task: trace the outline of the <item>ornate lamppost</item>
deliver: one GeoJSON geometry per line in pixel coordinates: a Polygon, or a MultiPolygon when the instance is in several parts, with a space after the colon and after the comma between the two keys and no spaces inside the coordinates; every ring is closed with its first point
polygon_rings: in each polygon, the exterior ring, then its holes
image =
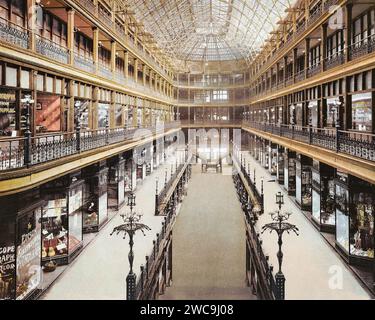
{"type": "Polygon", "coordinates": [[[21,103],[25,104],[26,106],[26,120],[24,136],[25,137],[24,156],[24,163],[28,168],[31,163],[31,142],[32,144],[31,137],[32,136],[31,129],[31,122],[30,118],[31,116],[30,111],[30,107],[35,101],[33,100],[31,95],[25,95],[23,99],[21,99],[21,103]]]}
{"type": "Polygon", "coordinates": [[[270,213],[271,217],[274,222],[266,224],[262,228],[262,235],[266,230],[270,230],[270,234],[274,230],[278,236],[278,245],[279,249],[277,255],[279,268],[277,273],[275,277],[277,291],[276,296],[277,300],[285,300],[285,277],[281,270],[283,257],[282,248],[282,237],[284,232],[290,233],[292,230],[298,237],[299,233],[298,227],[285,221],[290,217],[291,213],[281,212],[281,208],[284,203],[283,195],[279,191],[276,195],[276,203],[280,208],[275,212],[270,213]]]}
{"type": "Polygon", "coordinates": [[[130,211],[126,214],[122,214],[121,216],[124,222],[124,223],[114,228],[110,235],[123,233],[123,239],[125,239],[127,233],[129,237],[129,244],[130,248],[129,252],[128,257],[130,268],[129,272],[126,279],[127,289],[127,300],[136,300],[136,275],[133,271],[133,264],[134,258],[133,247],[134,243],[133,238],[136,232],[140,230],[143,234],[145,236],[144,230],[150,231],[152,229],[150,227],[140,222],[143,214],[137,213],[133,210],[136,205],[135,200],[135,196],[132,191],[128,197],[128,201],[127,205],[130,207],[130,211]]]}

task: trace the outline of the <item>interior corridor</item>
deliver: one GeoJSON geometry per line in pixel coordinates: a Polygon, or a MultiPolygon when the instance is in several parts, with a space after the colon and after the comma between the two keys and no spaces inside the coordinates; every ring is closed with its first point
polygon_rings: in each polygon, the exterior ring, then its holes
{"type": "Polygon", "coordinates": [[[166,289],[166,293],[159,298],[166,300],[185,299],[255,299],[245,281],[245,229],[243,215],[232,180],[230,166],[224,166],[223,174],[209,173],[201,173],[201,165],[194,165],[192,177],[189,183],[188,194],[183,201],[180,212],[173,230],[173,277],[172,285],[166,289]]]}

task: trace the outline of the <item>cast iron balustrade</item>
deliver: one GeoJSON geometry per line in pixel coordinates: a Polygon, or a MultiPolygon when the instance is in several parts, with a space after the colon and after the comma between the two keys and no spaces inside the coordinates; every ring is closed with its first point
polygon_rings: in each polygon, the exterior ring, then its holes
{"type": "Polygon", "coordinates": [[[326,70],[342,65],[345,61],[344,51],[343,50],[341,51],[336,53],[325,59],[325,66],[326,70]]]}
{"type": "Polygon", "coordinates": [[[304,80],[305,80],[305,70],[300,70],[300,72],[299,70],[295,76],[295,81],[298,82],[304,80]]]}
{"type": "Polygon", "coordinates": [[[375,35],[371,35],[365,39],[351,45],[349,48],[350,59],[352,59],[353,60],[366,55],[375,51],[375,35]]]}
{"type": "Polygon", "coordinates": [[[308,77],[312,77],[316,75],[321,72],[321,61],[320,61],[315,64],[309,67],[307,73],[308,77]]]}
{"type": "MultiPolygon", "coordinates": [[[[122,142],[129,141],[135,137],[136,130],[141,128],[130,127],[128,128],[104,129],[83,131],[78,134],[77,132],[49,134],[37,136],[31,138],[30,153],[29,157],[25,155],[27,148],[25,148],[27,141],[25,138],[8,138],[0,139],[0,171],[21,168],[30,165],[35,165],[62,158],[67,156],[113,144],[122,142]],[[25,158],[30,158],[30,163],[25,163],[25,158]]],[[[161,133],[165,130],[168,130],[179,127],[179,123],[175,121],[156,127],[144,127],[142,134],[144,136],[151,134],[161,133]]],[[[137,139],[142,137],[137,135],[137,139]]]]}
{"type": "Polygon", "coordinates": [[[339,130],[336,128],[332,129],[322,128],[306,127],[291,125],[280,125],[247,121],[242,122],[246,126],[275,135],[302,142],[321,147],[338,152],[346,154],[366,160],[375,161],[375,135],[357,131],[349,131],[339,130]]]}
{"type": "MultiPolygon", "coordinates": [[[[246,226],[247,241],[249,252],[249,257],[252,262],[252,269],[247,276],[249,284],[253,289],[254,293],[257,295],[258,299],[269,300],[275,300],[279,297],[281,292],[283,292],[284,288],[279,288],[276,284],[273,267],[269,262],[269,256],[264,253],[263,243],[260,237],[260,233],[257,229],[257,219],[252,210],[243,207],[245,216],[246,226]]],[[[238,174],[233,174],[233,180],[240,200],[245,189],[243,182],[238,174]]],[[[254,207],[253,202],[249,206],[254,207]]]]}
{"type": "Polygon", "coordinates": [[[326,0],[324,4],[324,11],[329,11],[331,7],[336,6],[338,4],[339,0],[326,0]]]}
{"type": "Polygon", "coordinates": [[[45,38],[38,35],[36,35],[36,49],[37,53],[41,54],[47,57],[62,63],[67,64],[69,61],[69,51],[67,48],[60,45],[50,40],[45,38]]]}
{"type": "Polygon", "coordinates": [[[107,27],[112,28],[113,24],[113,22],[111,16],[110,16],[105,12],[103,10],[99,10],[98,14],[99,20],[103,22],[107,27]]]}
{"type": "Polygon", "coordinates": [[[25,138],[16,138],[14,139],[5,139],[0,142],[0,170],[16,169],[23,167],[24,163],[24,152],[25,138]]]}
{"type": "Polygon", "coordinates": [[[307,21],[307,28],[308,28],[312,25],[321,17],[322,13],[322,8],[321,4],[320,4],[316,6],[316,7],[312,13],[310,13],[309,19],[307,21]]]}
{"type": "Polygon", "coordinates": [[[91,0],[77,0],[83,7],[85,9],[92,14],[96,15],[95,14],[96,12],[96,7],[93,1],[91,0]]]}
{"type": "Polygon", "coordinates": [[[0,41],[1,41],[15,45],[27,49],[29,45],[29,35],[27,29],[26,29],[15,24],[9,21],[2,18],[0,18],[0,41]]]}
{"type": "MultiPolygon", "coordinates": [[[[156,238],[153,242],[153,246],[149,255],[145,256],[145,261],[144,265],[140,266],[140,272],[137,278],[135,293],[136,299],[138,300],[151,299],[149,295],[152,290],[151,286],[155,281],[158,276],[158,268],[160,265],[160,261],[164,256],[166,248],[170,236],[170,232],[175,221],[177,210],[177,205],[176,196],[178,199],[178,184],[170,197],[162,215],[164,215],[164,219],[160,233],[156,233],[156,238]]],[[[190,168],[188,165],[185,170],[187,170],[187,173],[190,177],[190,168]]]]}
{"type": "Polygon", "coordinates": [[[94,61],[90,58],[85,57],[76,53],[74,55],[74,66],[82,70],[86,71],[90,73],[94,73],[95,71],[95,66],[94,61]]]}
{"type": "Polygon", "coordinates": [[[101,63],[99,63],[98,66],[98,75],[99,75],[110,80],[114,79],[113,78],[113,74],[112,71],[111,71],[109,66],[101,63]]]}

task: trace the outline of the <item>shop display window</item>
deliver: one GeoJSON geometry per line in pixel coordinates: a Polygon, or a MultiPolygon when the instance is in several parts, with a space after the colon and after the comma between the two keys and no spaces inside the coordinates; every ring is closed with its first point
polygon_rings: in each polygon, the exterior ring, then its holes
{"type": "Polygon", "coordinates": [[[371,92],[367,93],[357,94],[352,95],[352,127],[354,130],[371,132],[372,128],[372,93],[371,92]]]}
{"type": "Polygon", "coordinates": [[[277,157],[277,148],[271,148],[270,166],[270,172],[272,175],[276,175],[277,173],[278,158],[277,157]]]}
{"type": "Polygon", "coordinates": [[[318,101],[314,100],[315,101],[310,101],[308,104],[308,123],[310,126],[317,127],[318,125],[318,101]]]}
{"type": "Polygon", "coordinates": [[[2,215],[0,217],[0,300],[9,300],[14,299],[15,293],[15,281],[16,261],[15,234],[15,218],[2,215]]]}
{"type": "Polygon", "coordinates": [[[42,207],[38,205],[38,207],[22,215],[17,222],[17,244],[16,257],[17,261],[16,276],[17,281],[16,290],[16,299],[23,299],[34,290],[40,287],[42,277],[40,261],[41,261],[41,225],[42,207]]]}
{"type": "Polygon", "coordinates": [[[82,215],[83,197],[83,188],[81,182],[79,185],[69,191],[69,232],[68,245],[69,253],[72,253],[78,249],[81,245],[83,239],[82,235],[83,223],[82,215]]]}
{"type": "Polygon", "coordinates": [[[363,191],[357,190],[353,191],[352,200],[352,211],[350,215],[350,254],[362,257],[374,258],[374,206],[373,202],[374,198],[370,190],[363,191]]]}
{"type": "Polygon", "coordinates": [[[320,223],[321,213],[321,199],[319,191],[312,189],[312,217],[317,221],[320,223]]]}
{"type": "Polygon", "coordinates": [[[61,100],[60,96],[50,94],[46,94],[38,93],[37,97],[36,108],[36,129],[37,133],[51,132],[56,131],[61,131],[61,100]]]}
{"type": "Polygon", "coordinates": [[[349,192],[346,186],[344,186],[336,182],[335,192],[336,198],[336,240],[339,245],[349,254],[349,215],[348,210],[349,196],[349,192]]]}
{"type": "Polygon", "coordinates": [[[108,219],[108,204],[107,185],[107,181],[108,169],[102,169],[93,176],[88,177],[86,180],[85,189],[84,204],[83,227],[84,231],[98,231],[99,227],[108,219]]]}
{"type": "Polygon", "coordinates": [[[295,106],[295,114],[296,120],[295,124],[301,126],[303,125],[303,107],[302,103],[297,103],[295,106]]]}
{"type": "MultiPolygon", "coordinates": [[[[81,130],[86,130],[90,129],[89,126],[89,111],[91,102],[88,100],[75,100],[75,114],[79,115],[80,118],[80,122],[81,130]]],[[[78,120],[75,117],[75,126],[77,126],[76,120],[78,120]]]]}
{"type": "Polygon", "coordinates": [[[335,200],[335,188],[334,181],[333,179],[327,180],[329,179],[323,179],[321,186],[321,222],[322,224],[334,226],[335,224],[335,216],[334,212],[335,200]]]}
{"type": "Polygon", "coordinates": [[[338,124],[340,120],[339,117],[339,112],[341,104],[340,100],[337,96],[337,98],[331,98],[327,99],[327,107],[326,122],[327,127],[333,127],[333,129],[336,125],[337,122],[338,124]]]}
{"type": "Polygon", "coordinates": [[[15,136],[16,134],[16,95],[15,91],[7,90],[0,90],[0,136],[15,136]]]}
{"type": "Polygon", "coordinates": [[[64,192],[56,192],[47,194],[47,203],[43,211],[42,220],[42,260],[49,260],[64,257],[68,252],[68,213],[67,194],[64,192]]]}
{"type": "Polygon", "coordinates": [[[107,123],[107,119],[109,122],[109,111],[110,105],[105,103],[98,103],[98,128],[105,128],[107,123]]]}

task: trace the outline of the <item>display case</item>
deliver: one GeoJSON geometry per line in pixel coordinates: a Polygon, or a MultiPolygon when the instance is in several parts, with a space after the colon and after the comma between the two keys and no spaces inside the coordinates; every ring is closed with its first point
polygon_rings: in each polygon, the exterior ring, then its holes
{"type": "Polygon", "coordinates": [[[318,161],[314,160],[312,168],[312,220],[314,223],[321,231],[326,232],[334,233],[335,229],[335,185],[334,181],[335,173],[335,169],[318,161]]]}
{"type": "Polygon", "coordinates": [[[269,169],[269,164],[270,152],[268,144],[268,142],[264,140],[262,140],[261,145],[261,164],[265,169],[269,169]]]}
{"type": "Polygon", "coordinates": [[[272,175],[277,175],[278,158],[277,157],[278,152],[278,148],[276,144],[270,143],[269,150],[270,150],[269,165],[269,170],[271,174],[272,175]]]}
{"type": "Polygon", "coordinates": [[[48,183],[43,186],[42,190],[45,201],[46,201],[42,215],[42,258],[43,266],[46,262],[53,261],[57,264],[67,264],[78,252],[82,247],[83,243],[83,237],[82,233],[83,227],[82,218],[83,196],[83,188],[84,182],[80,177],[80,172],[68,175],[48,183]]]}
{"type": "Polygon", "coordinates": [[[350,263],[361,265],[372,266],[374,257],[374,189],[372,185],[353,176],[338,171],[335,179],[336,197],[336,244],[344,256],[348,258],[350,263]]]}
{"type": "Polygon", "coordinates": [[[108,161],[109,170],[108,179],[108,207],[118,210],[120,208],[125,204],[125,160],[121,157],[115,157],[109,160],[108,161]]]}
{"type": "Polygon", "coordinates": [[[294,196],[296,195],[296,153],[287,149],[285,149],[284,158],[284,186],[286,190],[287,190],[289,195],[294,196]]]}
{"type": "Polygon", "coordinates": [[[104,162],[84,169],[83,172],[83,176],[85,180],[84,191],[83,221],[83,233],[98,232],[100,228],[108,219],[108,195],[107,191],[108,169],[104,162]]]}
{"type": "Polygon", "coordinates": [[[133,189],[134,184],[133,183],[134,178],[133,180],[134,173],[133,175],[134,170],[133,169],[134,165],[132,160],[131,158],[127,158],[125,161],[125,165],[124,182],[124,189],[125,193],[131,192],[133,189]]]}
{"type": "Polygon", "coordinates": [[[297,154],[296,161],[296,201],[299,206],[303,210],[311,212],[312,200],[312,179],[311,174],[312,159],[301,154],[297,154]]]}
{"type": "Polygon", "coordinates": [[[280,146],[278,146],[277,149],[277,180],[279,184],[284,185],[284,148],[280,146]]]}

